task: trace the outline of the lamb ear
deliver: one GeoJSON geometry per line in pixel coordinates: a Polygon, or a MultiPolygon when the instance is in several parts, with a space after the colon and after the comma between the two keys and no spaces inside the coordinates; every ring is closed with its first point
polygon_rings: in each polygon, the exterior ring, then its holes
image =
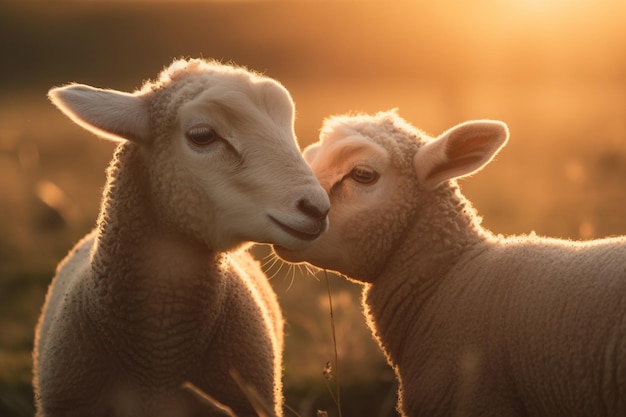
{"type": "Polygon", "coordinates": [[[105,90],[79,84],[73,84],[67,86],[51,89],[48,94],[51,101],[66,115],[80,126],[100,136],[114,141],[129,140],[140,143],[147,143],[150,137],[148,103],[146,97],[138,94],[133,94],[112,90],[105,90]]]}
{"type": "Polygon", "coordinates": [[[507,142],[509,135],[507,126],[504,122],[485,120],[479,120],[462,123],[450,129],[431,142],[423,146],[415,155],[413,163],[419,179],[425,186],[431,189],[448,180],[469,175],[478,171],[493,159],[498,152],[507,142]]]}
{"type": "Polygon", "coordinates": [[[312,162],[316,157],[318,153],[320,147],[320,143],[318,142],[307,146],[302,153],[305,160],[308,164],[311,164],[312,162]]]}

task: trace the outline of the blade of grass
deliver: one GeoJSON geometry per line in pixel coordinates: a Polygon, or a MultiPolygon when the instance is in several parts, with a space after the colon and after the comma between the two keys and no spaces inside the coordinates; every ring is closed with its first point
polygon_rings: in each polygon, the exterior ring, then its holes
{"type": "Polygon", "coordinates": [[[222,414],[227,417],[237,417],[232,410],[227,406],[218,401],[212,397],[190,382],[185,382],[181,387],[189,391],[195,395],[204,403],[222,414]]]}
{"type": "Polygon", "coordinates": [[[262,398],[256,389],[251,385],[245,382],[239,373],[235,370],[231,368],[230,373],[232,377],[240,389],[244,394],[248,400],[255,410],[259,417],[275,417],[274,411],[272,409],[262,398]]]}
{"type": "Polygon", "coordinates": [[[285,408],[289,411],[295,416],[297,417],[301,417],[297,410],[296,410],[292,407],[287,404],[284,404],[284,408],[285,408]]]}

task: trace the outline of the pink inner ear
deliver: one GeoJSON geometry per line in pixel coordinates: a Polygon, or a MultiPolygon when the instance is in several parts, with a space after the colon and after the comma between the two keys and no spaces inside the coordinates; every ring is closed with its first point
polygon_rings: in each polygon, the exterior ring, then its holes
{"type": "Polygon", "coordinates": [[[458,159],[466,161],[468,158],[473,159],[480,159],[485,155],[490,153],[493,143],[490,136],[482,132],[476,132],[470,137],[456,138],[452,137],[448,140],[445,153],[451,161],[451,162],[458,159]]]}
{"type": "Polygon", "coordinates": [[[434,187],[442,182],[450,179],[464,177],[479,170],[490,161],[507,139],[508,134],[505,125],[495,122],[483,121],[479,122],[470,122],[454,127],[427,146],[422,155],[426,162],[425,169],[422,169],[422,179],[427,186],[434,187]]]}
{"type": "Polygon", "coordinates": [[[439,173],[446,171],[453,170],[460,167],[465,166],[469,166],[478,165],[482,159],[482,155],[475,154],[473,155],[466,155],[461,157],[457,157],[448,161],[437,166],[429,173],[428,177],[432,178],[436,177],[439,173]]]}
{"type": "Polygon", "coordinates": [[[140,143],[149,141],[150,132],[150,124],[146,94],[142,96],[118,91],[101,89],[79,84],[70,84],[70,85],[53,89],[49,92],[49,96],[52,101],[60,110],[77,124],[101,137],[116,141],[125,140],[130,140],[140,143]]]}
{"type": "Polygon", "coordinates": [[[474,166],[479,164],[486,154],[489,154],[492,143],[488,135],[483,134],[479,131],[469,137],[460,135],[451,135],[446,144],[445,153],[447,157],[447,161],[438,165],[429,173],[429,177],[431,178],[442,172],[455,169],[464,166],[474,166]]]}

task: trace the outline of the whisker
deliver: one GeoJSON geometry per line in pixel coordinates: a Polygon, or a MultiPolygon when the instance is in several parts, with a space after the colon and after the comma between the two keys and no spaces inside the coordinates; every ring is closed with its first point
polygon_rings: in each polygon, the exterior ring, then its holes
{"type": "Polygon", "coordinates": [[[270,253],[263,258],[262,267],[262,268],[267,269],[271,269],[279,260],[276,255],[270,252],[270,253]]]}
{"type": "Polygon", "coordinates": [[[289,291],[291,288],[295,280],[295,268],[293,264],[288,264],[288,275],[290,271],[291,273],[291,278],[288,286],[286,290],[287,291],[289,291]]]}
{"type": "Polygon", "coordinates": [[[305,269],[309,275],[315,275],[318,271],[319,273],[320,269],[310,264],[306,263],[302,264],[302,265],[305,269]]]}
{"type": "Polygon", "coordinates": [[[281,271],[283,267],[284,263],[280,258],[273,253],[269,253],[264,259],[266,259],[262,265],[262,267],[267,275],[269,280],[274,279],[281,271]],[[277,265],[278,265],[278,269],[275,269],[277,265]]]}
{"type": "Polygon", "coordinates": [[[273,252],[271,252],[262,257],[261,262],[261,266],[269,280],[273,280],[280,275],[289,280],[289,283],[286,291],[289,291],[298,277],[312,276],[316,281],[320,282],[320,278],[316,275],[322,270],[308,263],[300,263],[294,264],[283,261],[280,257],[273,252]],[[285,266],[288,267],[286,271],[284,270],[285,266]]]}
{"type": "Polygon", "coordinates": [[[273,265],[273,267],[277,266],[277,268],[274,272],[273,271],[269,279],[273,279],[280,275],[283,269],[284,265],[284,263],[276,261],[273,265]]]}
{"type": "Polygon", "coordinates": [[[322,281],[320,279],[318,275],[318,273],[321,271],[317,270],[319,271],[311,271],[313,272],[309,275],[312,276],[318,283],[322,281]]]}

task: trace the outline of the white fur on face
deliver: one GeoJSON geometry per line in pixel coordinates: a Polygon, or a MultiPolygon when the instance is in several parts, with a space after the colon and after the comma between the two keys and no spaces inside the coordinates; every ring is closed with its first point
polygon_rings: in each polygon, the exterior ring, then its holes
{"type": "Polygon", "coordinates": [[[305,149],[304,156],[331,199],[330,223],[329,233],[310,247],[296,253],[277,250],[278,255],[292,262],[309,262],[316,266],[335,270],[358,280],[368,281],[374,279],[376,273],[384,267],[418,207],[417,192],[421,189],[430,190],[447,181],[475,172],[488,163],[506,142],[508,130],[503,122],[485,120],[468,122],[455,126],[434,140],[406,123],[393,112],[380,113],[374,116],[335,116],[325,121],[320,141],[305,149]],[[370,172],[376,172],[377,181],[361,181],[370,172]]]}
{"type": "Polygon", "coordinates": [[[66,114],[83,127],[102,137],[119,141],[130,141],[139,145],[147,161],[157,216],[180,231],[208,244],[211,249],[226,250],[249,241],[277,244],[291,249],[300,249],[315,240],[327,227],[328,198],[300,153],[294,132],[294,106],[288,91],[276,81],[244,70],[197,60],[175,62],[162,73],[158,81],[146,83],[143,88],[133,94],[78,85],[72,85],[52,90],[49,97],[66,114]],[[214,140],[197,143],[191,138],[206,133],[214,135],[214,140]]]}
{"type": "Polygon", "coordinates": [[[297,251],[288,251],[276,248],[277,255],[290,262],[308,262],[319,267],[339,271],[351,276],[348,272],[353,270],[353,266],[367,264],[369,260],[358,261],[369,252],[362,250],[370,236],[370,229],[379,221],[375,213],[380,210],[386,210],[386,206],[390,204],[393,191],[397,185],[397,174],[390,165],[391,159],[387,151],[381,146],[358,134],[347,136],[334,135],[330,132],[322,137],[321,141],[308,147],[304,152],[304,156],[323,187],[329,195],[331,202],[329,217],[330,226],[328,231],[317,241],[307,248],[297,251]],[[377,180],[371,183],[362,183],[351,176],[355,169],[369,169],[377,175],[377,180]]]}
{"type": "Polygon", "coordinates": [[[264,83],[237,89],[234,85],[219,85],[211,87],[180,108],[173,133],[163,144],[163,149],[155,153],[155,183],[159,182],[160,171],[167,165],[172,177],[157,194],[164,196],[163,206],[173,211],[168,216],[185,229],[207,241],[213,249],[226,250],[248,241],[271,243],[297,250],[307,245],[327,228],[325,216],[329,206],[328,198],[299,152],[293,130],[293,107],[288,94],[278,84],[264,83]],[[205,145],[193,144],[188,133],[203,130],[213,132],[215,139],[205,145]],[[301,209],[302,200],[316,209],[321,216],[313,216],[301,209]],[[181,201],[181,204],[167,206],[167,201],[181,201]]]}

